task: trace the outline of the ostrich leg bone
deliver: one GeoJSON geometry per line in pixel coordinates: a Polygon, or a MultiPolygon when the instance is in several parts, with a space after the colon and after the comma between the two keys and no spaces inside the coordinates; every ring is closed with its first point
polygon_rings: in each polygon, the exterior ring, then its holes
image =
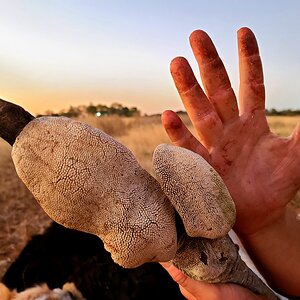
{"type": "MultiPolygon", "coordinates": [[[[201,208],[205,218],[196,218],[196,222],[188,222],[188,213],[182,213],[175,202],[184,194],[184,186],[180,186],[181,192],[171,201],[181,214],[186,230],[193,236],[206,232],[207,236],[219,239],[205,239],[200,237],[189,237],[181,227],[181,222],[177,222],[179,241],[177,250],[174,211],[157,181],[141,168],[130,151],[104,133],[85,124],[65,118],[53,118],[47,117],[35,119],[28,113],[16,105],[0,100],[0,135],[13,146],[12,155],[18,174],[43,208],[54,220],[68,227],[96,234],[100,237],[116,262],[125,267],[135,267],[145,262],[170,260],[191,277],[210,282],[234,282],[248,287],[254,291],[266,295],[271,299],[276,299],[265,286],[260,289],[259,279],[254,278],[254,285],[247,278],[251,273],[241,261],[235,246],[228,237],[219,237],[227,233],[233,223],[235,213],[232,201],[227,194],[225,206],[213,204],[213,211],[207,203],[201,208]],[[222,217],[215,219],[215,207],[222,217]],[[239,272],[242,278],[236,280],[235,272],[239,272]],[[210,226],[207,220],[210,216],[214,220],[210,226]],[[201,230],[197,234],[197,225],[201,230]],[[222,223],[223,229],[217,227],[222,223]]],[[[160,181],[166,194],[172,191],[160,181]]],[[[163,157],[171,153],[157,155],[160,162],[163,157]]],[[[167,179],[175,182],[179,179],[175,176],[167,179]]],[[[191,210],[194,218],[198,212],[191,210]]],[[[159,166],[160,173],[166,172],[159,166]]],[[[167,163],[167,167],[173,165],[167,163]]]]}
{"type": "Polygon", "coordinates": [[[269,299],[277,299],[273,292],[248,268],[239,255],[238,246],[234,244],[227,234],[234,224],[235,218],[235,207],[230,195],[223,181],[216,171],[199,155],[186,149],[165,144],[157,146],[153,156],[153,162],[154,170],[163,190],[181,217],[183,225],[179,226],[177,221],[178,241],[178,249],[175,257],[171,262],[191,278],[202,281],[214,283],[229,282],[235,283],[248,288],[256,293],[268,296],[269,299]]]}
{"type": "Polygon", "coordinates": [[[0,136],[5,140],[12,146],[16,138],[22,130],[30,121],[34,119],[32,115],[26,111],[21,107],[6,101],[0,99],[0,136]]]}

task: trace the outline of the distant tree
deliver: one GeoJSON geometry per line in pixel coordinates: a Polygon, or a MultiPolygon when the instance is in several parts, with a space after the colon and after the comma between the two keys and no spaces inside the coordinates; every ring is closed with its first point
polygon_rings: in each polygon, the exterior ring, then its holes
{"type": "Polygon", "coordinates": [[[129,108],[119,103],[114,103],[109,106],[101,104],[96,105],[90,104],[86,109],[87,114],[103,116],[106,115],[116,115],[130,117],[134,116],[138,116],[140,115],[140,111],[135,107],[129,108]]]}
{"type": "Polygon", "coordinates": [[[271,116],[293,116],[300,115],[300,110],[284,109],[286,110],[277,110],[274,108],[270,109],[266,109],[266,115],[271,116]]]}
{"type": "Polygon", "coordinates": [[[76,107],[70,106],[69,110],[67,111],[62,111],[59,113],[61,116],[70,117],[68,118],[73,118],[78,117],[81,113],[78,107],[76,107]]]}
{"type": "Polygon", "coordinates": [[[101,116],[106,115],[110,114],[109,113],[109,107],[105,105],[101,104],[98,104],[97,107],[97,113],[100,113],[101,116]]]}
{"type": "MultiPolygon", "coordinates": [[[[47,110],[44,115],[51,116],[65,116],[71,118],[75,118],[83,114],[89,114],[94,116],[117,115],[123,116],[127,117],[138,116],[140,115],[140,111],[136,107],[132,107],[130,108],[119,103],[114,103],[110,106],[99,104],[95,105],[91,103],[87,106],[83,106],[83,105],[76,107],[72,106],[67,110],[63,110],[58,113],[54,113],[53,111],[47,110]]],[[[43,115],[38,115],[41,116],[43,115]]]]}
{"type": "Polygon", "coordinates": [[[95,115],[97,112],[97,107],[95,105],[91,104],[90,105],[86,107],[86,112],[89,114],[95,115]]]}
{"type": "Polygon", "coordinates": [[[131,108],[130,109],[130,113],[129,111],[130,115],[131,116],[140,116],[141,114],[141,113],[138,109],[137,107],[133,107],[131,108]]]}

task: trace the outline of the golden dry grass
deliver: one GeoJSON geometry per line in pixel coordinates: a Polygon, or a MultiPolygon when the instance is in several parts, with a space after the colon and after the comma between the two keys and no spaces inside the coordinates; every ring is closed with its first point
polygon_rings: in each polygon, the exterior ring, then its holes
{"type": "Polygon", "coordinates": [[[0,225],[0,278],[9,265],[18,255],[20,251],[26,244],[29,238],[34,234],[41,233],[50,222],[48,217],[42,210],[36,202],[31,194],[19,179],[16,173],[11,159],[10,152],[11,150],[9,145],[0,140],[0,225]]]}
{"type": "Polygon", "coordinates": [[[285,137],[289,136],[292,132],[296,126],[296,125],[300,123],[300,115],[298,116],[272,116],[268,117],[268,120],[271,130],[278,135],[285,137]]]}
{"type": "MultiPolygon", "coordinates": [[[[11,147],[3,141],[0,140],[0,279],[11,262],[18,254],[31,236],[42,231],[50,222],[50,220],[37,204],[30,193],[18,178],[15,171],[10,155],[11,147]]],[[[161,125],[159,116],[152,116],[150,117],[128,118],[115,117],[97,118],[88,118],[81,120],[91,124],[92,126],[100,128],[116,138],[130,149],[144,168],[152,173],[152,168],[151,159],[154,148],[159,144],[168,142],[168,138],[161,125]]],[[[272,129],[278,134],[284,136],[288,136],[297,123],[300,122],[300,116],[296,117],[268,117],[272,129]]],[[[190,123],[184,114],[182,117],[191,129],[190,123]]]]}
{"type": "Polygon", "coordinates": [[[96,128],[98,128],[102,130],[108,134],[115,137],[118,136],[126,135],[132,126],[132,124],[136,122],[136,118],[131,118],[121,117],[117,115],[112,115],[100,117],[100,118],[95,116],[87,115],[85,116],[81,116],[77,118],[75,118],[79,121],[87,123],[96,128]]]}

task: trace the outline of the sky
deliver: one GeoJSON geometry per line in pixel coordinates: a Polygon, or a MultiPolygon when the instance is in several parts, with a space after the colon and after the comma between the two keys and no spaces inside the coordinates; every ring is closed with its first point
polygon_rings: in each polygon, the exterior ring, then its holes
{"type": "Polygon", "coordinates": [[[55,112],[72,106],[102,103],[108,105],[117,102],[129,106],[136,106],[145,114],[159,113],[166,109],[182,110],[183,108],[169,72],[169,63],[175,56],[185,56],[190,62],[198,78],[198,70],[187,39],[194,29],[203,29],[211,36],[228,71],[234,89],[238,91],[238,66],[236,32],[240,27],[247,26],[255,32],[260,48],[264,69],[267,100],[267,108],[286,109],[300,109],[300,103],[300,0],[254,0],[250,1],[236,0],[221,1],[155,0],[150,1],[52,0],[0,0],[0,98],[19,104],[35,115],[50,110],[55,112]]]}

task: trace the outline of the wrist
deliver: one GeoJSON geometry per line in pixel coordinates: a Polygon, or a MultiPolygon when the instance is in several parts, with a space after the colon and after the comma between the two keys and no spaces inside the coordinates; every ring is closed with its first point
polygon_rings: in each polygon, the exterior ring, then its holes
{"type": "Polygon", "coordinates": [[[300,295],[300,290],[299,283],[300,273],[299,269],[300,255],[299,251],[300,247],[300,223],[297,219],[296,213],[291,207],[287,206],[279,217],[272,223],[250,234],[238,234],[244,246],[258,269],[267,280],[271,287],[283,294],[300,295]]]}
{"type": "Polygon", "coordinates": [[[300,221],[295,211],[288,204],[271,224],[270,223],[260,228],[255,231],[248,233],[239,232],[237,229],[236,232],[242,242],[245,246],[247,250],[255,249],[259,246],[262,247],[266,247],[266,251],[274,245],[272,244],[277,244],[280,238],[286,237],[286,238],[294,234],[299,235],[299,231],[296,229],[300,229],[300,221]]]}
{"type": "Polygon", "coordinates": [[[282,214],[281,214],[271,223],[265,225],[252,232],[239,232],[239,230],[236,230],[237,233],[239,237],[245,246],[248,251],[248,247],[252,248],[252,247],[256,248],[257,244],[258,245],[264,246],[269,248],[276,238],[278,231],[282,231],[283,229],[287,229],[286,218],[287,210],[285,209],[282,214]]]}

